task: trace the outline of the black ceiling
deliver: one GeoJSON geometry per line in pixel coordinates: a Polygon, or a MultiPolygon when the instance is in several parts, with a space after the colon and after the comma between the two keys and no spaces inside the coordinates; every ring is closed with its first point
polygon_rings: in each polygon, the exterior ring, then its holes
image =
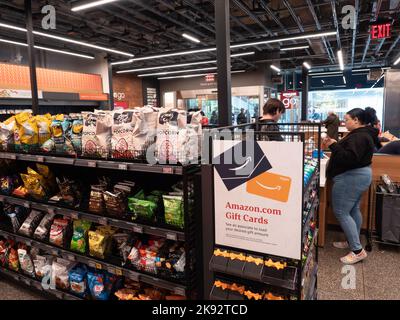
{"type": "MultiPolygon", "coordinates": [[[[288,35],[321,30],[339,30],[339,37],[334,36],[290,42],[283,45],[308,44],[310,49],[287,52],[279,51],[279,44],[273,46],[263,45],[252,48],[245,48],[240,51],[256,50],[256,55],[233,60],[233,69],[253,69],[259,64],[266,64],[273,60],[267,57],[271,50],[277,50],[279,54],[273,61],[280,64],[282,69],[292,69],[300,66],[305,60],[316,66],[327,69],[336,69],[338,64],[336,53],[339,47],[343,49],[346,67],[388,66],[400,53],[399,26],[400,0],[345,0],[231,0],[231,42],[238,42],[253,39],[288,35]],[[370,40],[369,35],[369,24],[377,19],[391,19],[393,23],[393,34],[391,39],[381,40],[370,40]],[[358,4],[358,24],[356,30],[344,30],[341,25],[343,6],[358,4]]],[[[33,14],[35,29],[41,29],[41,7],[47,4],[55,5],[57,12],[57,28],[53,33],[96,44],[129,52],[139,56],[169,51],[215,45],[214,2],[219,0],[123,0],[90,9],[83,12],[71,12],[71,5],[78,1],[44,0],[34,0],[33,5],[33,14]],[[184,31],[201,39],[201,44],[192,43],[181,36],[184,31]]],[[[25,26],[24,0],[0,0],[0,21],[25,26]]],[[[138,62],[134,64],[115,66],[119,70],[135,67],[156,65],[215,58],[215,52],[138,62]]],[[[55,47],[64,47],[82,52],[93,53],[94,50],[43,38],[36,38],[37,42],[55,47]]],[[[8,38],[23,40],[25,34],[0,28],[0,35],[8,38]]],[[[112,54],[111,60],[124,60],[127,58],[112,54]]]]}

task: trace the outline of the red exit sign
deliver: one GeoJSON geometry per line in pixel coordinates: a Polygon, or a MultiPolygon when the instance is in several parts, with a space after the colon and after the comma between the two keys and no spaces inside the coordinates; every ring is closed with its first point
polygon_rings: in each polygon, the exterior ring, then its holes
{"type": "Polygon", "coordinates": [[[370,34],[371,32],[371,39],[379,39],[390,38],[391,36],[391,25],[390,23],[386,23],[384,24],[377,24],[371,25],[370,34]]]}

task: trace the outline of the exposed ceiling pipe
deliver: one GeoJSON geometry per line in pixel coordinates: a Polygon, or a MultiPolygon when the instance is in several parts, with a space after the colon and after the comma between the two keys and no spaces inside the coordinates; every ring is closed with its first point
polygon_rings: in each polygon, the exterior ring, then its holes
{"type": "Polygon", "coordinates": [[[341,49],[341,45],[339,29],[338,21],[337,17],[336,8],[336,1],[334,0],[330,0],[332,11],[333,18],[335,27],[337,31],[337,36],[336,34],[337,39],[338,49],[339,51],[341,49]]]}
{"type": "Polygon", "coordinates": [[[400,34],[395,41],[393,43],[387,52],[385,56],[386,61],[387,60],[389,56],[395,47],[396,47],[400,40],[400,34]]]}
{"type": "MultiPolygon", "coordinates": [[[[320,30],[322,29],[320,23],[313,6],[311,2],[311,0],[306,0],[308,6],[311,13],[313,17],[318,30],[320,30]]],[[[323,42],[323,43],[328,55],[331,62],[331,63],[335,63],[335,58],[331,58],[333,57],[331,56],[336,57],[335,56],[331,50],[332,50],[329,44],[329,48],[325,37],[322,38],[323,42]],[[332,53],[332,55],[330,54],[332,53]]],[[[359,0],[355,0],[357,1],[359,0]]]]}
{"type": "MultiPolygon", "coordinates": [[[[290,4],[287,0],[282,0],[282,1],[288,10],[293,19],[296,23],[301,32],[304,32],[305,29],[304,28],[301,24],[300,20],[299,19],[292,8],[290,4]]],[[[311,48],[312,48],[312,44],[310,40],[308,39],[307,41],[310,47],[311,48]]],[[[310,55],[311,55],[308,49],[306,49],[307,54],[310,55]]]]}
{"type": "Polygon", "coordinates": [[[148,11],[152,12],[152,13],[157,15],[166,20],[187,30],[192,32],[194,34],[201,37],[206,37],[204,33],[197,30],[197,29],[190,27],[190,25],[186,24],[171,17],[167,15],[166,15],[158,10],[147,4],[144,1],[140,0],[127,0],[130,2],[142,7],[143,8],[148,11]]]}
{"type": "Polygon", "coordinates": [[[359,0],[355,0],[355,19],[353,32],[352,45],[351,62],[351,66],[352,68],[354,64],[355,46],[357,33],[358,25],[359,6],[360,5],[359,0]]]}
{"type": "MultiPolygon", "coordinates": [[[[382,2],[382,0],[375,0],[373,6],[372,12],[372,16],[370,20],[370,22],[372,22],[376,21],[377,17],[379,16],[379,12],[382,2]]],[[[371,40],[371,34],[369,34],[366,44],[363,54],[362,61],[361,59],[361,64],[363,64],[367,55],[371,40]]]]}

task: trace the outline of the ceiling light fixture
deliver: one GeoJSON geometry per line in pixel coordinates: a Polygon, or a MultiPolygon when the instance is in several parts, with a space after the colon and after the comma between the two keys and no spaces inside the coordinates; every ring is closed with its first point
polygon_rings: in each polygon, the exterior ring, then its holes
{"type": "Polygon", "coordinates": [[[320,81],[324,84],[325,84],[325,81],[323,80],[320,81]]]}
{"type": "Polygon", "coordinates": [[[345,76],[343,76],[344,85],[345,84],[347,84],[345,76]]]}
{"type": "Polygon", "coordinates": [[[182,36],[183,37],[191,41],[196,43],[200,43],[201,41],[193,36],[189,35],[190,34],[183,33],[182,36]]]}
{"type": "Polygon", "coordinates": [[[269,66],[272,67],[270,68],[278,72],[281,72],[281,69],[280,69],[274,65],[269,66]]]}
{"type": "MultiPolygon", "coordinates": [[[[171,79],[186,78],[199,77],[209,75],[215,75],[218,73],[204,73],[200,74],[195,74],[187,75],[177,76],[161,77],[157,79],[159,80],[166,80],[171,79]]],[[[233,74],[236,73],[243,73],[246,71],[244,70],[236,70],[238,71],[234,71],[230,72],[233,74]]]]}
{"type": "Polygon", "coordinates": [[[120,0],[99,0],[97,1],[93,1],[89,3],[84,4],[75,6],[71,8],[71,11],[77,12],[78,11],[84,10],[90,8],[114,2],[118,1],[120,0]]]}
{"type": "MultiPolygon", "coordinates": [[[[327,32],[308,33],[295,36],[279,37],[275,39],[269,39],[261,41],[255,42],[251,42],[238,44],[234,44],[229,47],[232,49],[242,47],[273,43],[289,41],[293,40],[306,39],[328,36],[332,35],[336,35],[337,31],[331,31],[327,32]]],[[[162,54],[136,58],[131,61],[139,61],[155,59],[167,57],[177,56],[190,54],[207,52],[216,51],[216,47],[213,48],[209,48],[194,50],[173,52],[171,53],[162,54]]],[[[124,63],[129,63],[128,61],[124,63]]]]}
{"type": "Polygon", "coordinates": [[[400,56],[394,63],[394,65],[396,65],[400,63],[400,56]]]}
{"type": "Polygon", "coordinates": [[[304,39],[308,39],[327,36],[335,35],[338,33],[335,31],[331,31],[327,32],[322,32],[303,34],[295,36],[281,37],[280,37],[276,39],[263,40],[255,42],[250,42],[239,44],[229,46],[232,48],[236,48],[248,46],[254,46],[258,45],[274,43],[281,42],[296,40],[304,39]]]}
{"type": "MultiPolygon", "coordinates": [[[[129,53],[100,46],[95,45],[88,43],[67,38],[37,31],[32,32],[36,35],[41,36],[58,40],[75,44],[100,50],[113,53],[130,57],[133,57],[134,55],[129,53]]],[[[11,25],[3,23],[0,23],[0,27],[6,28],[23,32],[27,32],[27,29],[18,27],[11,25]]]]}
{"type": "Polygon", "coordinates": [[[303,46],[299,46],[291,47],[280,48],[281,51],[291,51],[303,49],[307,49],[310,47],[307,45],[303,46]]]}
{"type": "MultiPolygon", "coordinates": [[[[41,50],[54,52],[57,53],[68,55],[75,56],[88,59],[94,59],[94,57],[89,55],[81,54],[68,51],[61,50],[49,48],[48,47],[36,46],[35,44],[34,48],[41,50]]],[[[28,47],[28,44],[20,42],[4,39],[0,38],[0,42],[12,44],[20,46],[28,47]]]]}
{"type": "Polygon", "coordinates": [[[309,71],[311,68],[310,64],[306,63],[308,62],[303,62],[303,64],[309,71]]]}
{"type": "MultiPolygon", "coordinates": [[[[158,66],[149,67],[134,69],[125,70],[117,71],[117,73],[127,73],[145,71],[163,69],[179,67],[192,66],[197,65],[208,64],[212,64],[217,63],[217,60],[206,60],[208,61],[191,62],[179,64],[170,65],[158,66]]],[[[246,52],[242,53],[231,55],[232,59],[233,58],[255,54],[255,52],[246,52]]],[[[122,62],[117,62],[119,63],[111,63],[111,65],[115,65],[122,64],[122,62]]],[[[130,62],[126,62],[124,63],[128,63],[130,62]]]]}
{"type": "Polygon", "coordinates": [[[343,71],[344,70],[344,66],[343,55],[342,50],[339,50],[337,53],[339,61],[340,69],[341,70],[343,71]]]}
{"type": "Polygon", "coordinates": [[[332,75],[341,74],[339,75],[343,74],[343,73],[339,71],[337,72],[324,72],[312,73],[308,74],[311,76],[324,75],[332,75]]]}
{"type": "Polygon", "coordinates": [[[216,67],[206,67],[208,68],[192,69],[185,70],[171,71],[162,72],[147,74],[141,74],[137,76],[139,77],[146,77],[160,75],[175,74],[189,72],[203,71],[210,70],[215,70],[218,68],[216,67]]]}
{"type": "Polygon", "coordinates": [[[358,69],[356,70],[352,70],[352,73],[365,72],[367,72],[371,70],[369,69],[358,69]]]}

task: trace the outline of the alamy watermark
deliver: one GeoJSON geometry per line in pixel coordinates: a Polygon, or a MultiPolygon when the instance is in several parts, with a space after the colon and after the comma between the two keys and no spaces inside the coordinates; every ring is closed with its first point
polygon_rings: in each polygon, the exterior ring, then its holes
{"type": "Polygon", "coordinates": [[[355,290],[356,288],[356,268],[352,265],[346,265],[342,267],[341,272],[341,273],[345,275],[342,279],[341,283],[341,287],[346,290],[355,290]]]}
{"type": "Polygon", "coordinates": [[[56,10],[54,6],[50,5],[47,5],[42,7],[41,13],[45,15],[42,19],[42,23],[41,24],[43,29],[48,30],[52,30],[56,29],[56,10]]]}

